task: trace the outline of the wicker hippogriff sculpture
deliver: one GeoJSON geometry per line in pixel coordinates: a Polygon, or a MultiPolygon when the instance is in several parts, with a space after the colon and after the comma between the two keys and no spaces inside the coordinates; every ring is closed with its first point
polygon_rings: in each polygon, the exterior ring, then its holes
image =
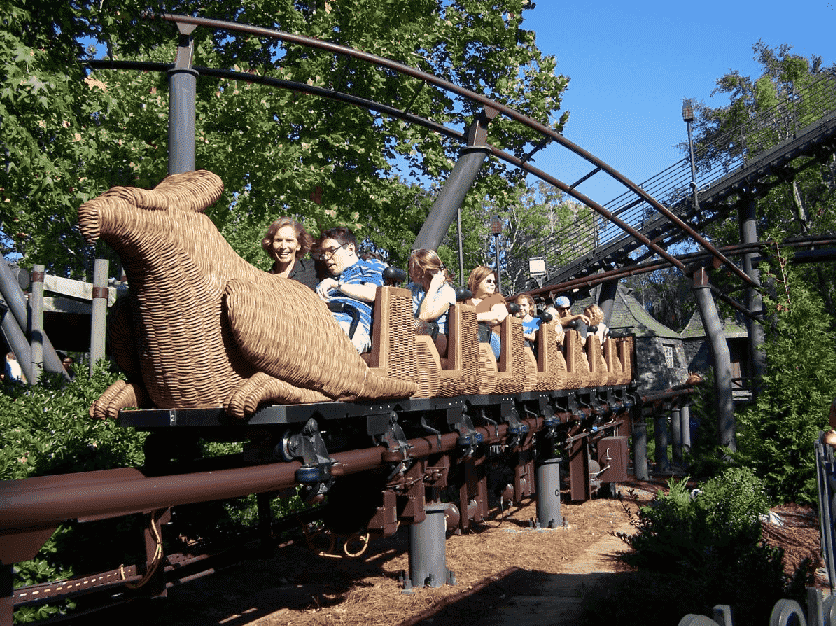
{"type": "Polygon", "coordinates": [[[368,368],[320,298],[300,283],[263,272],[238,256],[203,211],[218,200],[224,189],[220,177],[206,170],[168,176],[153,190],[116,187],[79,207],[79,228],[89,243],[102,239],[119,254],[130,284],[129,295],[116,302],[109,318],[109,337],[114,357],[128,379],[114,384],[90,407],[91,417],[116,417],[121,408],[197,408],[222,407],[232,416],[243,418],[253,413],[261,402],[297,403],[347,399],[408,397],[417,390],[414,382],[387,377],[368,368]]]}

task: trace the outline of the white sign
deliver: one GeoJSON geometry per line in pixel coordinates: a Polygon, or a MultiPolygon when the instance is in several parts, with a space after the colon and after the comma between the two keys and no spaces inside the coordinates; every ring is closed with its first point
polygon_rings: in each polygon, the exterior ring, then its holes
{"type": "Polygon", "coordinates": [[[544,258],[529,258],[529,271],[531,275],[542,274],[547,274],[546,266],[546,262],[544,258]]]}

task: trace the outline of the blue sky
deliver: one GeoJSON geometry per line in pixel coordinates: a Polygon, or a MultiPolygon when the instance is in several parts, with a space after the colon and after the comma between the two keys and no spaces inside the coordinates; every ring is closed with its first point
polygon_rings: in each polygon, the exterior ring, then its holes
{"type": "MultiPolygon", "coordinates": [[[[836,63],[836,0],[796,0],[792,2],[737,0],[704,0],[700,2],[622,1],[537,0],[534,9],[524,12],[523,28],[535,31],[537,46],[546,54],[556,56],[558,73],[571,78],[561,109],[572,112],[563,134],[638,184],[685,156],[676,146],[687,139],[686,127],[681,118],[682,98],[691,97],[716,107],[728,103],[721,95],[710,97],[717,78],[734,69],[744,75],[757,76],[760,68],[753,58],[752,46],[761,38],[770,48],[789,43],[796,54],[821,56],[825,65],[836,63]]],[[[586,162],[553,145],[537,154],[533,161],[538,167],[570,185],[592,169],[586,162]]],[[[577,188],[602,205],[622,193],[623,187],[599,173],[577,188]]]]}

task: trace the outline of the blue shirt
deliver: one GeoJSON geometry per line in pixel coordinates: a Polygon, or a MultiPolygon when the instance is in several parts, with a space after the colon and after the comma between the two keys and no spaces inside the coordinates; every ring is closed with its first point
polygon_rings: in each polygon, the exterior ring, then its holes
{"type": "MultiPolygon", "coordinates": [[[[426,292],[422,286],[411,281],[406,287],[412,291],[413,316],[417,319],[422,302],[426,296],[426,292]]],[[[456,303],[456,293],[452,286],[448,283],[444,283],[438,291],[434,299],[436,302],[441,301],[446,302],[452,305],[456,303]]],[[[448,311],[445,311],[442,315],[435,320],[430,320],[438,323],[439,334],[448,334],[448,311]]]]}
{"type": "Polygon", "coordinates": [[[540,326],[541,321],[539,317],[532,317],[532,319],[528,321],[523,320],[522,323],[524,334],[529,334],[538,330],[540,326]]]}
{"type": "MultiPolygon", "coordinates": [[[[375,259],[365,260],[359,259],[355,264],[345,269],[340,275],[332,277],[346,284],[372,284],[379,287],[383,285],[383,272],[386,267],[383,263],[375,259]]],[[[366,334],[370,335],[373,303],[368,303],[345,296],[339,290],[331,289],[328,294],[332,302],[339,302],[358,311],[360,316],[358,326],[364,330],[366,334]]],[[[349,322],[354,318],[347,312],[333,312],[334,317],[339,321],[349,322]]]]}

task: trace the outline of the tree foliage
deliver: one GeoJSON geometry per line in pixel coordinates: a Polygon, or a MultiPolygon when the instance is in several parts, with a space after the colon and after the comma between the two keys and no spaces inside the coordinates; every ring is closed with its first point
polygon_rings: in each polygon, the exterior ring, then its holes
{"type": "Polygon", "coordinates": [[[632,289],[635,297],[649,313],[658,321],[673,330],[682,331],[688,323],[696,309],[696,304],[692,294],[692,280],[685,276],[676,268],[668,268],[637,275],[624,279],[623,284],[627,287],[632,289]]]}
{"type": "MultiPolygon", "coordinates": [[[[753,46],[754,57],[762,69],[759,76],[751,77],[732,71],[718,79],[713,94],[729,98],[729,105],[716,107],[698,105],[695,128],[698,168],[723,167],[730,168],[754,159],[783,141],[788,140],[836,106],[836,65],[825,66],[821,57],[813,56],[807,58],[793,53],[790,45],[771,47],[760,41],[753,46]]],[[[791,237],[827,234],[836,230],[836,160],[832,148],[823,147],[814,153],[798,157],[784,168],[767,172],[750,191],[755,192],[758,235],[761,240],[772,239],[782,242],[791,237]]],[[[833,310],[835,273],[831,266],[819,264],[799,269],[797,279],[807,281],[833,310]]],[[[741,241],[737,219],[721,219],[708,226],[706,235],[717,245],[732,245],[741,241]]],[[[718,275],[716,285],[735,298],[742,299],[741,285],[736,278],[718,275]]],[[[748,197],[738,195],[730,199],[728,208],[735,217],[735,203],[750,202],[748,197]]]]}
{"type": "Polygon", "coordinates": [[[738,461],[752,467],[775,499],[785,502],[815,502],[817,497],[816,475],[812,448],[819,431],[827,426],[827,408],[836,390],[836,350],[829,317],[819,296],[792,271],[784,255],[779,253],[767,275],[775,284],[774,294],[765,300],[765,307],[769,315],[765,340],[766,370],[757,403],[738,414],[738,461]]]}
{"type": "MultiPolygon", "coordinates": [[[[700,105],[696,131],[700,166],[706,167],[718,163],[732,164],[742,158],[752,159],[781,142],[795,136],[800,130],[819,119],[836,105],[836,65],[824,66],[821,57],[814,56],[807,58],[793,54],[791,46],[783,45],[772,48],[760,41],[752,47],[762,70],[761,76],[754,79],[733,71],[718,79],[714,94],[728,95],[730,105],[714,108],[700,105]]],[[[767,232],[781,241],[789,237],[833,232],[836,227],[836,157],[831,149],[823,148],[814,154],[799,157],[780,171],[772,171],[770,179],[764,180],[769,191],[757,199],[758,228],[762,237],[767,232]]],[[[724,220],[712,225],[709,234],[719,245],[739,242],[736,220],[724,220]]],[[[808,270],[809,278],[818,282],[823,298],[833,301],[829,281],[815,274],[820,270],[808,270]]]]}
{"type": "MultiPolygon", "coordinates": [[[[361,0],[349,3],[314,0],[260,0],[246,3],[163,0],[122,2],[119,9],[87,0],[46,9],[16,0],[1,0],[4,14],[0,46],[11,61],[1,79],[0,98],[4,167],[0,175],[0,236],[5,252],[24,254],[24,263],[44,262],[50,272],[77,275],[89,270],[94,251],[85,246],[75,226],[75,211],[81,203],[115,185],[154,186],[167,174],[168,81],[165,73],[85,69],[81,38],[101,42],[111,59],[173,63],[177,37],[173,24],[141,15],[170,13],[228,20],[319,38],[399,61],[500,101],[559,131],[569,115],[558,116],[561,95],[569,80],[555,73],[555,59],[539,52],[532,32],[522,28],[526,0],[361,0]]],[[[197,87],[196,166],[217,172],[225,182],[225,194],[209,214],[241,256],[266,268],[267,260],[258,246],[265,227],[279,214],[297,215],[314,232],[335,225],[348,225],[401,265],[430,205],[426,187],[447,177],[460,147],[456,142],[414,125],[343,103],[244,81],[202,76],[197,87]]],[[[300,82],[368,98],[464,131],[480,107],[418,80],[347,57],[266,38],[198,28],[194,32],[194,65],[241,71],[253,75],[300,82]]],[[[497,203],[518,185],[520,176],[501,162],[489,160],[471,194],[497,203]]],[[[490,125],[489,141],[520,157],[530,150],[537,135],[516,122],[499,118],[490,125]]]]}
{"type": "MultiPolygon", "coordinates": [[[[473,198],[466,205],[463,212],[464,234],[465,266],[470,268],[480,265],[495,267],[498,247],[503,295],[509,295],[537,287],[537,281],[529,276],[529,259],[533,257],[545,258],[547,267],[557,267],[576,256],[579,248],[590,249],[595,245],[591,237],[566,242],[558,249],[543,246],[547,236],[565,229],[570,224],[595,224],[596,217],[590,209],[579,203],[567,199],[562,191],[541,181],[530,187],[524,179],[493,197],[473,198]],[[497,217],[501,224],[501,233],[495,237],[491,232],[491,223],[497,217]]],[[[446,242],[455,250],[455,230],[451,228],[446,242]]],[[[585,228],[591,232],[594,228],[585,228]]]]}

